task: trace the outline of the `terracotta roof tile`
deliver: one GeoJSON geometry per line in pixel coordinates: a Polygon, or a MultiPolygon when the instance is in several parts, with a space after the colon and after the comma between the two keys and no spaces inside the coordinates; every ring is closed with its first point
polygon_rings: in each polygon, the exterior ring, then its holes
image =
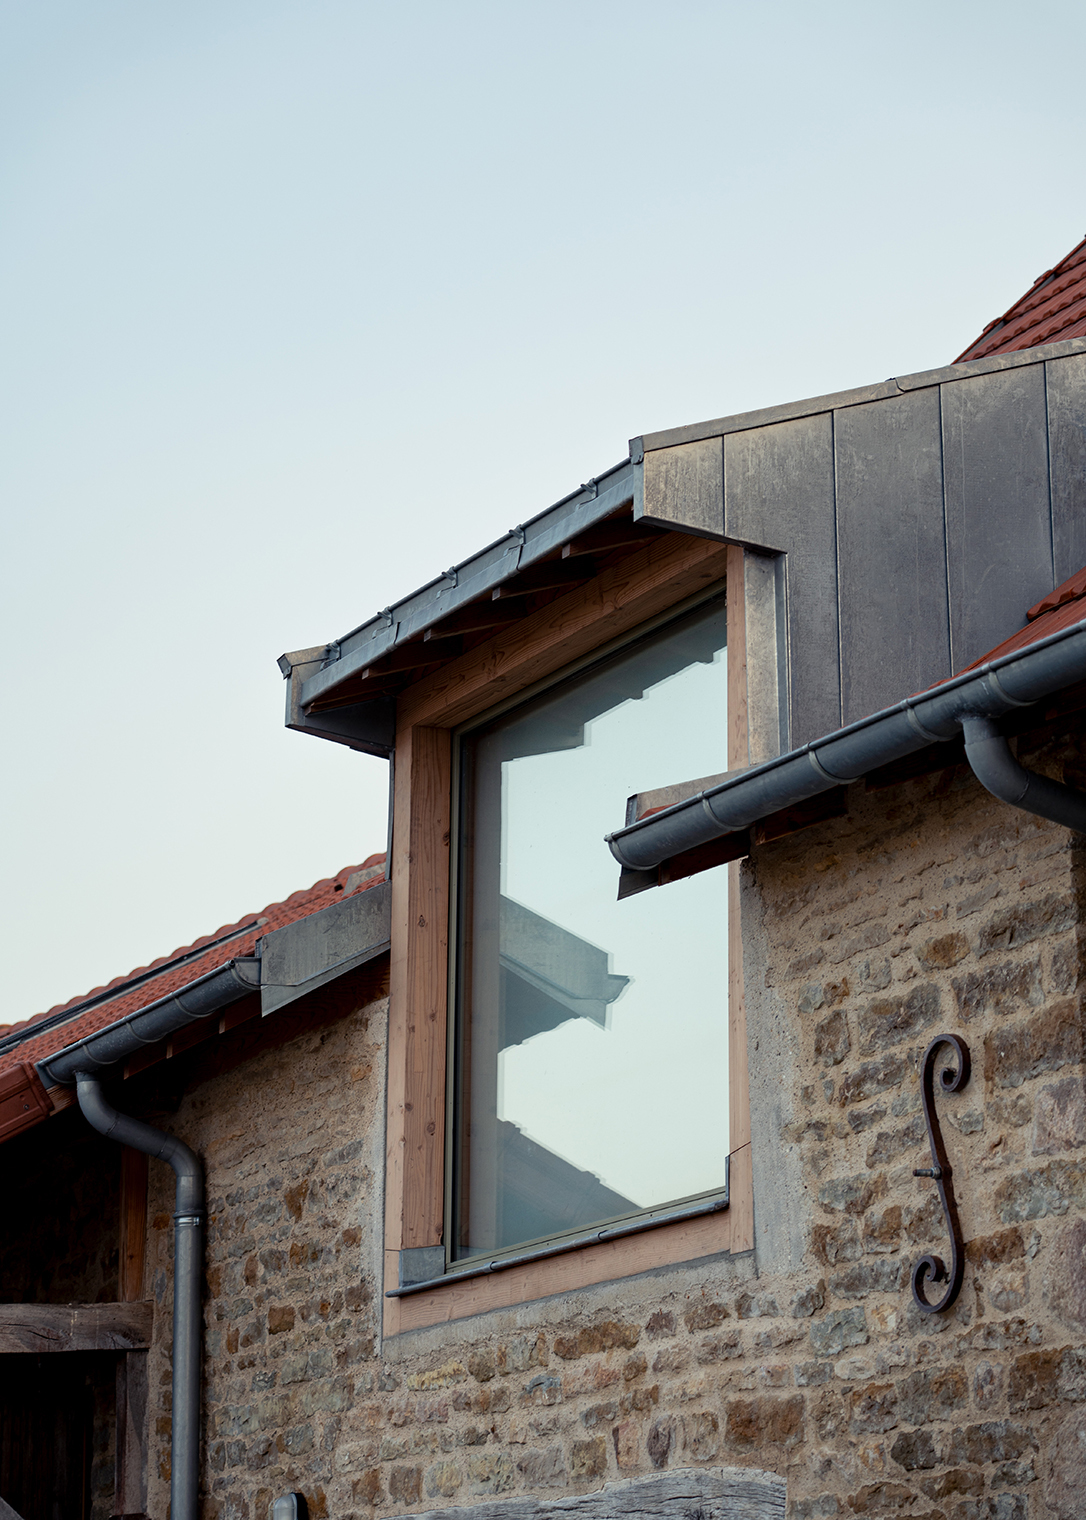
{"type": "Polygon", "coordinates": [[[249,915],[148,964],[20,1023],[0,1026],[0,1039],[26,1031],[17,1043],[0,1054],[0,1074],[24,1062],[32,1063],[179,989],[235,958],[251,955],[260,936],[318,911],[347,894],[366,889],[383,879],[384,853],[369,856],[360,866],[347,866],[335,876],[319,880],[310,889],[293,892],[285,901],[268,905],[258,914],[249,915]],[[45,1025],[40,1035],[35,1035],[33,1025],[45,1025]]]}
{"type": "Polygon", "coordinates": [[[965,349],[955,362],[961,362],[1020,350],[1086,335],[1086,237],[1058,264],[1037,278],[1031,288],[1000,317],[987,325],[979,337],[965,349]]]}

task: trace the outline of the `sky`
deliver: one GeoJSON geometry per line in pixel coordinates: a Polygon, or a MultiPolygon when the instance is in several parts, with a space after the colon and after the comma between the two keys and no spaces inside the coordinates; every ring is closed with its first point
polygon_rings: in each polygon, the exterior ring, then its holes
{"type": "Polygon", "coordinates": [[[0,1021],[20,1020],[144,964],[384,847],[385,763],[284,729],[278,654],[335,638],[624,457],[631,435],[874,381],[946,363],[1083,236],[1086,9],[1075,3],[704,3],[700,0],[373,4],[340,0],[187,0],[187,4],[0,0],[0,613],[9,674],[2,765],[5,989],[0,1021]]]}

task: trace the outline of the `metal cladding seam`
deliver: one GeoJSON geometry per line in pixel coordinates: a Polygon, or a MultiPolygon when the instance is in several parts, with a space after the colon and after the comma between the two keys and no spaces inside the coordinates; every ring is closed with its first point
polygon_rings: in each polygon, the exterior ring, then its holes
{"type": "MultiPolygon", "coordinates": [[[[636,870],[652,869],[673,856],[750,825],[775,812],[862,777],[870,771],[937,743],[956,738],[967,718],[994,719],[1032,703],[1086,677],[1086,629],[1081,622],[1027,647],[992,661],[796,750],[739,773],[691,798],[606,836],[612,855],[622,866],[636,870]]],[[[1033,787],[1033,796],[1052,796],[1042,788],[1033,787]]]]}

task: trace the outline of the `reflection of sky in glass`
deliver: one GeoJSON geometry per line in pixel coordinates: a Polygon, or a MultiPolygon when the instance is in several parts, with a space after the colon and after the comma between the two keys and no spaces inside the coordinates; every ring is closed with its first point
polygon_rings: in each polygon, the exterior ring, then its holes
{"type": "Polygon", "coordinates": [[[626,796],[726,769],[726,654],[722,651],[712,664],[695,664],[587,724],[584,746],[503,762],[502,892],[610,954],[609,970],[632,979],[610,1010],[607,1030],[578,1017],[502,1052],[499,1061],[499,1113],[542,1144],[645,1208],[723,1185],[728,1135],[727,1034],[727,871],[721,868],[617,902],[618,868],[602,836],[622,824],[626,796]]]}

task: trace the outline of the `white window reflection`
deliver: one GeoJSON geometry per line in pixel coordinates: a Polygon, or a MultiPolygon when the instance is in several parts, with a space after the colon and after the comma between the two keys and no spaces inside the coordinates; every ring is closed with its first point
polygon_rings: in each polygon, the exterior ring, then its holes
{"type": "Polygon", "coordinates": [[[464,737],[462,744],[459,1031],[455,1256],[498,1250],[724,1187],[727,1143],[727,872],[719,868],[618,902],[618,871],[602,836],[621,822],[625,796],[725,769],[727,747],[725,616],[721,598],[464,737]]]}

